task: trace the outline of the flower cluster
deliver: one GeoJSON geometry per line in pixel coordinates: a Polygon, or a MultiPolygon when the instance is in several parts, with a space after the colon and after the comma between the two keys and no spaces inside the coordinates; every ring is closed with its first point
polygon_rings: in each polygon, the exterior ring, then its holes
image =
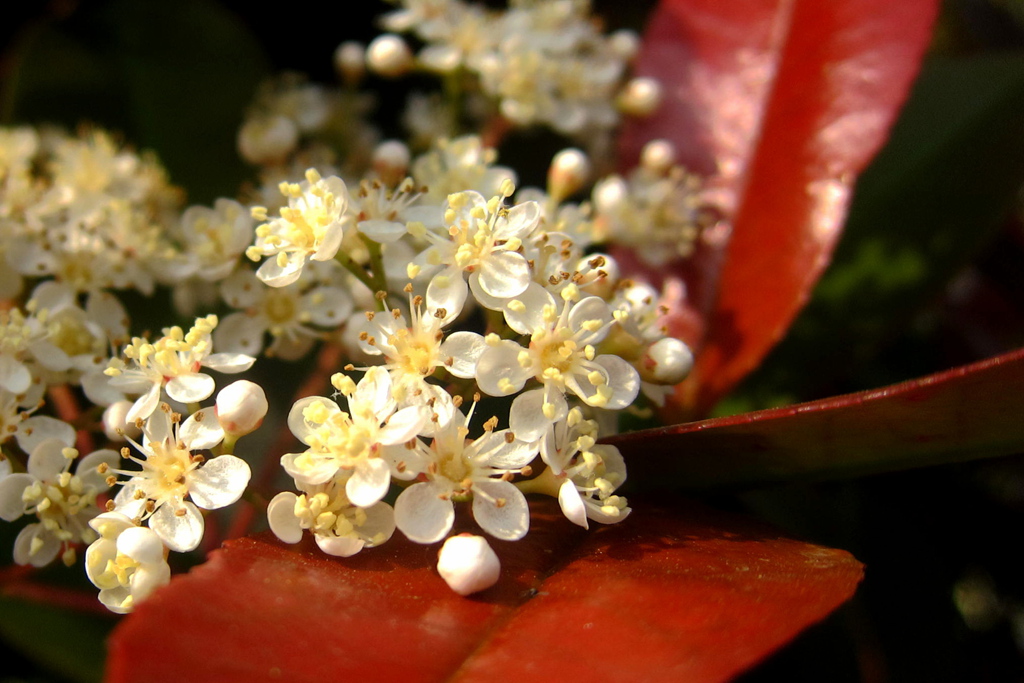
{"type": "Polygon", "coordinates": [[[387,34],[365,48],[346,42],[335,53],[341,87],[318,86],[291,74],[268,83],[259,93],[238,134],[239,153],[256,166],[260,181],[235,198],[185,208],[153,157],[125,150],[98,129],[75,136],[26,128],[0,130],[0,255],[8,265],[0,273],[0,475],[0,519],[30,518],[15,544],[15,561],[42,567],[59,556],[70,565],[84,543],[86,572],[110,610],[125,613],[169,580],[168,554],[204,547],[208,514],[239,501],[250,484],[252,462],[267,483],[278,459],[295,489],[272,494],[260,483],[247,499],[267,504],[268,525],[283,542],[298,543],[308,533],[327,554],[346,557],[389,541],[396,531],[416,543],[446,542],[438,570],[460,594],[487,588],[499,575],[499,562],[483,538],[451,534],[472,522],[490,537],[514,542],[530,532],[529,494],[552,496],[572,524],[621,522],[631,510],[618,491],[627,476],[622,456],[600,439],[617,431],[619,414],[659,405],[693,365],[690,350],[666,329],[666,292],[630,276],[610,252],[623,243],[651,262],[691,255],[702,236],[704,206],[698,181],[675,163],[671,144],[650,143],[636,171],[591,182],[592,168],[608,167],[606,137],[621,113],[648,114],[657,101],[657,86],[626,75],[637,39],[631,33],[600,34],[583,0],[515,1],[507,11],[486,10],[457,0],[405,0],[383,20],[387,30],[410,33],[425,43],[415,59],[401,38],[387,34]],[[287,427],[302,445],[287,453],[234,452],[239,438],[259,427],[268,411],[267,390],[245,379],[218,390],[216,373],[246,373],[260,356],[299,361],[321,343],[345,358],[331,371],[334,395],[300,397],[288,411],[287,427]],[[359,91],[366,69],[397,76],[415,64],[469,87],[446,97],[412,94],[405,116],[410,142],[382,139],[368,119],[374,98],[359,91]],[[500,131],[508,125],[543,125],[590,142],[589,154],[571,147],[552,156],[545,187],[519,187],[516,171],[501,165],[481,130],[500,131]],[[133,337],[120,289],[150,294],[166,285],[177,313],[195,322],[133,337]]]}

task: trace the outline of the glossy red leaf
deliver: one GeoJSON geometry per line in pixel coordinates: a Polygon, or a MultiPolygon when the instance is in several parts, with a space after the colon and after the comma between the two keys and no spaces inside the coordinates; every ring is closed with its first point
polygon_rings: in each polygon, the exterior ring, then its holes
{"type": "Polygon", "coordinates": [[[623,451],[633,483],[693,490],[844,477],[1024,452],[1024,348],[998,357],[888,387],[781,408],[624,434],[608,439],[623,451]]]}
{"type": "Polygon", "coordinates": [[[513,543],[492,542],[503,561],[503,578],[495,587],[470,600],[454,595],[435,572],[436,546],[419,546],[398,538],[347,560],[325,557],[310,543],[287,547],[268,535],[231,541],[205,564],[160,590],[117,628],[109,641],[107,683],[160,683],[282,680],[319,682],[336,680],[425,682],[429,681],[568,680],[720,681],[732,676],[765,657],[811,623],[821,619],[852,594],[862,575],[862,566],[847,553],[786,538],[758,523],[694,505],[673,511],[638,509],[624,523],[585,532],[562,519],[549,506],[534,506],[533,528],[525,540],[513,543]]]}
{"type": "Polygon", "coordinates": [[[666,100],[658,116],[629,128],[622,144],[629,163],[645,141],[667,137],[677,145],[682,163],[707,177],[712,198],[722,209],[722,222],[709,233],[710,240],[689,263],[680,265],[672,272],[686,281],[691,306],[676,332],[698,347],[696,370],[678,390],[670,416],[701,414],[751,370],[783,335],[828,262],[842,227],[856,176],[880,147],[919,67],[937,10],[938,0],[753,0],[741,3],[712,0],[663,0],[651,21],[637,67],[640,73],[657,77],[665,84],[666,100]]]}

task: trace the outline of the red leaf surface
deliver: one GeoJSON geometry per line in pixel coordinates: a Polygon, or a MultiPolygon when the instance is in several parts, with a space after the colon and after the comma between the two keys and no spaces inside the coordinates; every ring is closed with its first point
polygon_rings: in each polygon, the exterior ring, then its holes
{"type": "Polygon", "coordinates": [[[628,464],[631,481],[691,490],[844,477],[1024,452],[1024,348],[991,359],[891,386],[792,406],[624,434],[607,439],[621,450],[628,464]]]}
{"type": "Polygon", "coordinates": [[[347,559],[328,558],[309,543],[289,547],[266,535],[232,541],[189,574],[176,577],[121,623],[109,641],[107,683],[196,683],[232,681],[447,681],[491,683],[495,680],[564,681],[572,680],[723,681],[762,659],[808,625],[821,619],[852,594],[862,575],[862,566],[847,553],[786,538],[761,524],[694,505],[673,511],[637,509],[623,524],[583,532],[545,506],[534,506],[533,528],[524,540],[513,543],[491,541],[503,562],[500,584],[470,600],[453,594],[434,571],[437,546],[417,546],[397,536],[384,545],[347,559]]]}
{"type": "Polygon", "coordinates": [[[672,271],[686,282],[692,309],[682,316],[676,333],[698,348],[696,369],[677,392],[670,416],[702,414],[754,367],[783,335],[826,266],[842,228],[856,176],[880,147],[919,67],[937,11],[937,0],[752,0],[740,3],[717,0],[663,0],[650,23],[637,71],[661,79],[667,97],[658,116],[630,127],[623,141],[624,159],[632,161],[645,141],[665,137],[676,144],[681,162],[707,177],[712,200],[721,207],[723,218],[693,259],[672,271]]]}

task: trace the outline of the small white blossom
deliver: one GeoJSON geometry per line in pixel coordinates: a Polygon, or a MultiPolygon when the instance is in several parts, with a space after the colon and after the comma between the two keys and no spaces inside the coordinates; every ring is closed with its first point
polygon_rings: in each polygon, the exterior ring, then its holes
{"type": "Polygon", "coordinates": [[[500,341],[484,351],[477,364],[477,380],[481,390],[491,395],[503,396],[518,392],[529,378],[535,378],[543,387],[522,393],[514,400],[509,419],[512,429],[524,440],[540,439],[553,422],[564,418],[568,410],[564,392],[570,391],[587,404],[596,407],[617,410],[630,405],[638,394],[640,381],[636,368],[614,354],[597,354],[596,347],[607,335],[612,323],[611,313],[606,303],[597,297],[586,297],[572,303],[578,292],[572,285],[563,290],[561,311],[550,293],[534,284],[524,293],[506,306],[505,317],[510,327],[521,334],[530,335],[529,347],[525,348],[512,341],[500,341]]]}
{"type": "Polygon", "coordinates": [[[474,518],[487,533],[504,540],[517,540],[525,535],[529,527],[529,510],[524,496],[509,480],[512,474],[523,472],[537,453],[537,445],[519,440],[510,430],[493,431],[495,419],[486,425],[484,435],[467,442],[468,426],[473,410],[466,415],[457,410],[450,421],[436,431],[430,444],[417,440],[412,448],[392,449],[389,454],[398,473],[418,474],[425,480],[411,485],[400,494],[395,505],[396,525],[411,540],[421,543],[432,543],[443,539],[451,529],[454,519],[454,498],[471,498],[474,518]]]}
{"type": "Polygon", "coordinates": [[[100,589],[99,600],[111,611],[122,614],[130,612],[158,588],[168,583],[170,579],[170,569],[166,561],[166,550],[158,535],[149,528],[138,526],[126,516],[117,512],[106,512],[93,519],[89,524],[101,537],[90,545],[86,553],[86,573],[91,582],[100,589]]]}
{"type": "MultiPolygon", "coordinates": [[[[275,287],[283,287],[298,279],[307,259],[322,261],[334,258],[342,242],[344,225],[350,220],[346,215],[349,201],[348,190],[343,180],[333,175],[323,179],[315,169],[307,169],[305,182],[299,184],[283,182],[280,186],[280,192],[288,198],[288,206],[281,208],[279,217],[257,227],[255,244],[246,250],[247,257],[256,262],[262,256],[272,256],[257,270],[257,275],[263,282],[275,287]]],[[[252,215],[259,220],[266,220],[267,212],[264,207],[255,207],[252,215]]]]}
{"type": "Polygon", "coordinates": [[[120,459],[116,451],[102,450],[89,454],[80,460],[74,474],[70,473],[70,465],[79,453],[58,439],[45,439],[30,452],[26,473],[14,473],[0,479],[0,519],[11,521],[25,514],[35,515],[39,521],[28,525],[21,530],[15,542],[14,562],[40,567],[50,563],[63,548],[68,565],[75,560],[71,544],[92,541],[94,536],[87,525],[100,511],[96,503],[96,496],[110,488],[103,473],[107,468],[118,465],[120,459]]]}
{"type": "Polygon", "coordinates": [[[294,435],[310,447],[304,453],[285,454],[281,460],[283,468],[301,485],[324,484],[336,477],[340,470],[351,472],[346,481],[346,495],[354,505],[368,507],[382,499],[390,486],[390,467],[382,456],[382,447],[405,443],[421,432],[428,420],[428,412],[421,406],[409,406],[398,410],[392,391],[391,377],[384,368],[372,367],[356,386],[348,377],[336,375],[335,386],[348,396],[349,412],[343,412],[333,400],[321,397],[309,397],[296,402],[289,413],[288,424],[294,435]]]}
{"type": "Polygon", "coordinates": [[[126,417],[129,422],[145,418],[153,413],[160,401],[162,388],[170,398],[181,403],[194,403],[207,399],[215,389],[215,379],[199,370],[204,366],[223,373],[237,373],[247,370],[256,359],[248,355],[226,353],[212,354],[213,344],[211,334],[218,324],[217,316],[196,319],[195,325],[186,333],[179,327],[165,328],[163,337],[153,344],[142,338],[136,338],[123,350],[130,364],[117,359],[112,360],[105,373],[111,377],[110,384],[127,392],[141,394],[126,417]]]}
{"type": "Polygon", "coordinates": [[[224,435],[212,408],[199,410],[178,426],[166,403],[145,422],[143,444],[132,443],[145,458],[128,457],[142,467],[141,471],[111,470],[130,479],[121,482],[122,488],[115,498],[115,510],[133,519],[145,520],[170,549],[185,553],[198,547],[204,533],[204,519],[198,508],[213,510],[232,504],[239,499],[247,486],[251,475],[249,466],[241,459],[232,455],[222,455],[208,459],[196,452],[213,448],[223,440],[224,435]]]}
{"type": "Polygon", "coordinates": [[[271,529],[283,542],[296,543],[301,539],[303,530],[311,531],[318,546],[327,554],[344,557],[353,555],[366,548],[382,544],[390,538],[395,528],[393,511],[389,505],[379,502],[364,508],[353,505],[346,495],[345,483],[332,480],[322,484],[298,487],[304,491],[300,496],[290,492],[279,493],[269,504],[267,514],[271,529]]]}

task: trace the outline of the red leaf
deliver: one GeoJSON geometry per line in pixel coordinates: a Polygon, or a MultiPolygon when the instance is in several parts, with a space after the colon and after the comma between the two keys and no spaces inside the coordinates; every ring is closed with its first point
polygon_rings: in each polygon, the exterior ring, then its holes
{"type": "Polygon", "coordinates": [[[471,600],[453,594],[435,573],[436,546],[417,546],[397,536],[383,546],[343,560],[326,557],[308,543],[287,547],[267,535],[230,542],[201,566],[159,591],[116,629],[109,642],[107,682],[196,683],[277,678],[290,681],[424,681],[569,680],[719,681],[727,679],[766,656],[811,623],[821,619],[853,593],[863,567],[847,553],[788,539],[760,524],[693,505],[680,512],[638,510],[623,523],[587,533],[556,517],[550,505],[534,510],[533,529],[524,540],[513,543],[492,542],[504,565],[500,584],[471,600]]]}
{"type": "Polygon", "coordinates": [[[634,159],[642,143],[658,137],[673,140],[685,165],[707,176],[724,221],[711,232],[715,246],[707,246],[676,272],[687,283],[690,301],[703,325],[686,321],[678,333],[699,346],[695,371],[677,393],[674,415],[702,413],[750,371],[783,335],[829,260],[844,220],[855,178],[880,147],[917,71],[937,10],[937,0],[755,0],[739,3],[716,0],[663,0],[650,23],[637,71],[658,77],[665,85],[666,101],[659,115],[627,130],[622,149],[634,159]]]}
{"type": "Polygon", "coordinates": [[[624,434],[606,440],[620,448],[629,465],[630,480],[676,488],[699,489],[842,477],[1024,452],[1024,358],[1024,348],[995,358],[891,386],[787,407],[624,434]]]}

